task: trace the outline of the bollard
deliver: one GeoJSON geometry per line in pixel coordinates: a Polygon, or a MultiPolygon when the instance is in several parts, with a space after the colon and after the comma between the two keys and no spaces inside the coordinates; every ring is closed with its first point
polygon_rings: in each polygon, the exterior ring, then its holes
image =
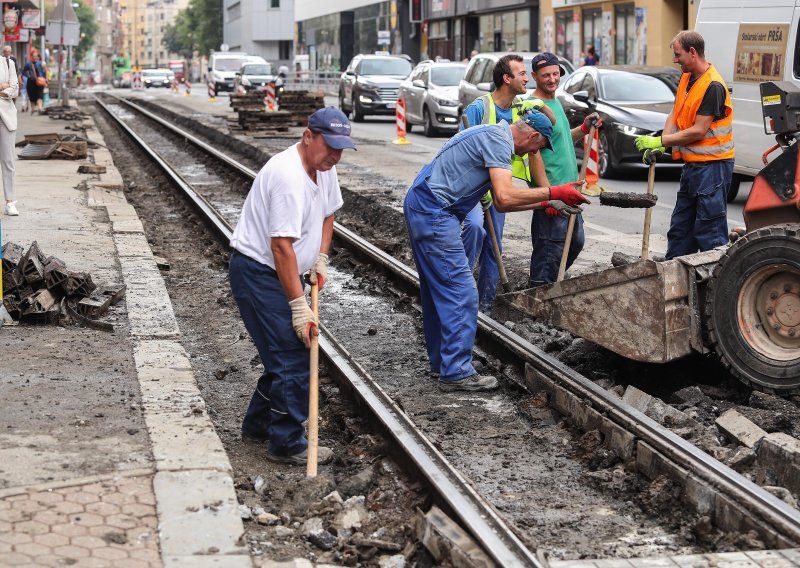
{"type": "Polygon", "coordinates": [[[265,103],[266,111],[269,112],[276,110],[275,87],[275,82],[267,83],[265,94],[265,103]]]}
{"type": "Polygon", "coordinates": [[[191,96],[191,85],[188,79],[184,82],[184,90],[185,88],[184,96],[191,96]]]}
{"type": "Polygon", "coordinates": [[[215,85],[213,81],[209,81],[208,86],[208,101],[211,102],[215,102],[216,100],[216,89],[215,85]]]}
{"type": "Polygon", "coordinates": [[[397,138],[391,143],[398,145],[408,145],[412,143],[406,138],[406,123],[405,104],[403,99],[398,99],[396,106],[396,118],[397,138]]]}

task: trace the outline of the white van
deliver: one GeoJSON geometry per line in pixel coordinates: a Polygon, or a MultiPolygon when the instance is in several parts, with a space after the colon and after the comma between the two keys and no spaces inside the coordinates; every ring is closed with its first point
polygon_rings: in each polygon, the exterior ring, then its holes
{"type": "Polygon", "coordinates": [[[765,134],[759,86],[762,81],[790,81],[800,87],[800,63],[798,29],[798,19],[800,15],[800,0],[700,0],[695,29],[704,37],[706,58],[715,65],[731,91],[734,113],[733,123],[735,152],[734,178],[729,196],[729,202],[735,197],[740,182],[753,177],[763,168],[762,153],[775,144],[775,136],[765,134]]]}
{"type": "Polygon", "coordinates": [[[244,63],[254,63],[267,64],[266,60],[259,56],[251,56],[244,52],[226,52],[216,51],[210,53],[208,68],[208,81],[214,83],[215,88],[215,92],[228,91],[233,91],[235,75],[244,63]]]}

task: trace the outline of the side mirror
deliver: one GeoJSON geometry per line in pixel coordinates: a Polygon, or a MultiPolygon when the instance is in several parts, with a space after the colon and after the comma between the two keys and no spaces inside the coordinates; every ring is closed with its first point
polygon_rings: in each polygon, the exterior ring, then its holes
{"type": "Polygon", "coordinates": [[[589,98],[589,92],[584,90],[585,91],[578,91],[573,95],[576,100],[587,105],[592,108],[596,106],[595,100],[589,98]]]}
{"type": "Polygon", "coordinates": [[[492,89],[492,83],[488,82],[484,82],[482,83],[478,83],[476,86],[477,89],[481,91],[490,92],[492,89]]]}
{"type": "Polygon", "coordinates": [[[352,70],[347,70],[345,73],[346,75],[351,76],[355,76],[355,72],[352,70]]]}
{"type": "Polygon", "coordinates": [[[416,79],[412,81],[412,86],[425,89],[426,87],[425,82],[420,79],[416,79]]]}

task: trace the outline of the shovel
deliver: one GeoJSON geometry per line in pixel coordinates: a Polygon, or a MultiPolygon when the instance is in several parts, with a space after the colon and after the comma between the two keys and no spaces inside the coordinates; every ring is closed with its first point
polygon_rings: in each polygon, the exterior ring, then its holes
{"type": "MultiPolygon", "coordinates": [[[[648,149],[645,154],[645,157],[649,162],[647,195],[654,196],[654,189],[655,167],[656,163],[662,152],[658,150],[648,149]]],[[[645,212],[641,259],[646,260],[649,255],[649,243],[652,208],[647,208],[645,212]]]]}
{"type": "MultiPolygon", "coordinates": [[[[307,477],[316,477],[318,462],[318,399],[319,365],[319,342],[317,334],[310,337],[310,374],[309,397],[308,434],[307,465],[307,477]]],[[[319,322],[319,291],[318,284],[311,284],[311,308],[317,322],[319,322]]],[[[320,329],[318,323],[316,331],[320,329]]]]}

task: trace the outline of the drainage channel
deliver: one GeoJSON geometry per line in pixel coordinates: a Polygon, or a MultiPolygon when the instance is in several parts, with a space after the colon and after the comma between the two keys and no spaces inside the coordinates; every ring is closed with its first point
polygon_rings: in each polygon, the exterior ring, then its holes
{"type": "MultiPolygon", "coordinates": [[[[526,364],[524,385],[549,392],[556,409],[570,416],[584,429],[599,429],[613,450],[627,457],[634,456],[639,470],[651,477],[665,472],[682,481],[684,494],[696,509],[710,513],[718,525],[732,531],[754,528],[762,535],[768,532],[765,542],[774,547],[790,546],[800,541],[800,518],[797,511],[629,406],[541,351],[497,322],[481,314],[479,324],[484,340],[491,341],[498,350],[526,364]]],[[[407,287],[413,288],[417,281],[416,272],[341,226],[336,225],[336,237],[360,255],[381,266],[407,287]]],[[[191,135],[127,101],[122,101],[200,148],[221,159],[249,177],[256,174],[191,135]]]]}

